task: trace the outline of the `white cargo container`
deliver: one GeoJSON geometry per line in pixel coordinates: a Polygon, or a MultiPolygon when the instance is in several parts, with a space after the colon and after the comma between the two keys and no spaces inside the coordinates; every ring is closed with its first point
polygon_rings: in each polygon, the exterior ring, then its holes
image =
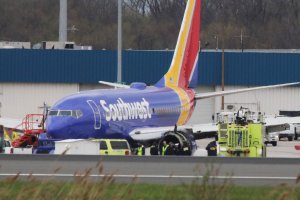
{"type": "Polygon", "coordinates": [[[22,148],[21,147],[19,148],[15,148],[11,146],[11,141],[5,139],[3,143],[2,149],[3,147],[3,153],[6,154],[32,154],[33,150],[33,147],[31,146],[26,147],[22,148]]]}
{"type": "Polygon", "coordinates": [[[99,155],[100,147],[100,143],[95,141],[80,139],[69,139],[67,140],[55,141],[55,149],[54,154],[59,154],[78,155],[99,155]]]}

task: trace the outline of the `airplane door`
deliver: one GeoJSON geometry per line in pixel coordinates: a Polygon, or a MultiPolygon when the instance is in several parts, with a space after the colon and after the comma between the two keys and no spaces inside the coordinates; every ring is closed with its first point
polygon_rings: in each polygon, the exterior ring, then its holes
{"type": "Polygon", "coordinates": [[[92,109],[94,116],[94,129],[96,130],[101,128],[101,117],[99,108],[93,100],[88,100],[87,102],[91,109],[92,109]]]}

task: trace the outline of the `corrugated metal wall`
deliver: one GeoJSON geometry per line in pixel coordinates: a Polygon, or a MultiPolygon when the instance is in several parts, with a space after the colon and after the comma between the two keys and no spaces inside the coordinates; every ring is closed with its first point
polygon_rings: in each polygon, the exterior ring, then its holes
{"type": "MultiPolygon", "coordinates": [[[[100,80],[110,81],[115,82],[117,75],[117,57],[115,51],[105,51],[95,50],[91,51],[69,50],[41,50],[19,49],[0,49],[0,82],[52,83],[96,83],[100,80]]],[[[279,83],[299,81],[300,67],[300,53],[277,53],[225,52],[225,84],[230,85],[266,85],[279,83]]],[[[148,84],[155,84],[163,75],[167,71],[173,56],[173,51],[123,51],[123,82],[129,83],[137,81],[145,82],[148,84]]],[[[219,85],[221,81],[221,52],[204,52],[200,53],[198,85],[219,85]]]]}
{"type": "MultiPolygon", "coordinates": [[[[237,111],[241,106],[250,108],[253,111],[260,111],[269,114],[279,114],[279,110],[300,110],[300,106],[299,102],[300,96],[300,87],[283,87],[281,88],[277,88],[262,90],[254,91],[245,93],[230,95],[224,97],[225,101],[225,105],[233,105],[237,111]]],[[[220,112],[221,106],[221,97],[217,97],[213,100],[215,100],[215,112],[220,112]]],[[[229,90],[241,88],[246,88],[239,86],[227,86],[224,90],[229,90]]],[[[215,91],[219,91],[222,89],[218,86],[215,91]]]]}
{"type": "MultiPolygon", "coordinates": [[[[215,107],[215,103],[214,98],[209,98],[205,99],[201,99],[200,101],[196,101],[195,111],[193,113],[189,121],[188,120],[188,124],[211,123],[209,122],[212,122],[212,116],[215,112],[214,109],[215,107]]],[[[196,88],[195,87],[196,92],[203,93],[209,92],[213,92],[215,91],[215,87],[213,86],[201,86],[196,88]]]]}
{"type": "Polygon", "coordinates": [[[296,82],[300,80],[300,53],[239,53],[229,52],[225,54],[225,84],[230,85],[268,85],[280,83],[296,82]]]}
{"type": "Polygon", "coordinates": [[[39,83],[97,83],[100,79],[104,79],[108,81],[115,81],[115,77],[117,72],[116,69],[117,58],[115,52],[111,51],[94,51],[60,50],[39,50],[17,49],[0,49],[0,82],[16,82],[39,83]]]}
{"type": "Polygon", "coordinates": [[[22,119],[26,114],[35,113],[43,114],[43,103],[45,102],[50,106],[54,104],[57,100],[67,95],[78,92],[79,88],[78,84],[49,84],[11,83],[0,83],[0,113],[1,117],[22,119]]]}
{"type": "Polygon", "coordinates": [[[124,51],[123,56],[123,81],[128,83],[135,82],[144,82],[149,84],[153,84],[160,80],[162,76],[166,73],[170,65],[173,55],[173,51],[124,51]]]}

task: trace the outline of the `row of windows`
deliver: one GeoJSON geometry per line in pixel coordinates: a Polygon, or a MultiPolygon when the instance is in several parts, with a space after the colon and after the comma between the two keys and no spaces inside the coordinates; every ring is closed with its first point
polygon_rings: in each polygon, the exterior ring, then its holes
{"type": "Polygon", "coordinates": [[[176,113],[181,113],[181,111],[185,111],[189,110],[189,106],[183,106],[185,107],[180,108],[182,107],[169,107],[153,108],[152,110],[153,115],[154,113],[161,114],[176,113]]]}
{"type": "Polygon", "coordinates": [[[79,110],[51,110],[48,112],[48,116],[71,116],[75,118],[79,118],[84,114],[79,110]]]}

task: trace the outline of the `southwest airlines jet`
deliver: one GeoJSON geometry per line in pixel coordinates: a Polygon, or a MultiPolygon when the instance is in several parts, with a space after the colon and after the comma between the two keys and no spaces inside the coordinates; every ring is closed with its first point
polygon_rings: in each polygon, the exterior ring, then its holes
{"type": "Polygon", "coordinates": [[[147,86],[143,83],[133,83],[130,85],[126,85],[104,82],[101,83],[117,87],[119,89],[105,89],[80,92],[66,97],[60,100],[52,106],[48,113],[46,124],[48,137],[62,139],[91,138],[126,138],[132,145],[141,142],[148,145],[155,141],[161,144],[163,140],[179,144],[182,150],[186,150],[187,154],[192,154],[195,148],[195,138],[192,130],[182,128],[185,123],[189,120],[194,110],[196,100],[206,98],[263,89],[292,85],[299,83],[293,83],[226,91],[207,93],[196,93],[192,88],[196,83],[198,71],[199,40],[200,38],[200,8],[201,0],[188,0],[176,47],[170,67],[167,73],[153,86],[147,86]]]}

